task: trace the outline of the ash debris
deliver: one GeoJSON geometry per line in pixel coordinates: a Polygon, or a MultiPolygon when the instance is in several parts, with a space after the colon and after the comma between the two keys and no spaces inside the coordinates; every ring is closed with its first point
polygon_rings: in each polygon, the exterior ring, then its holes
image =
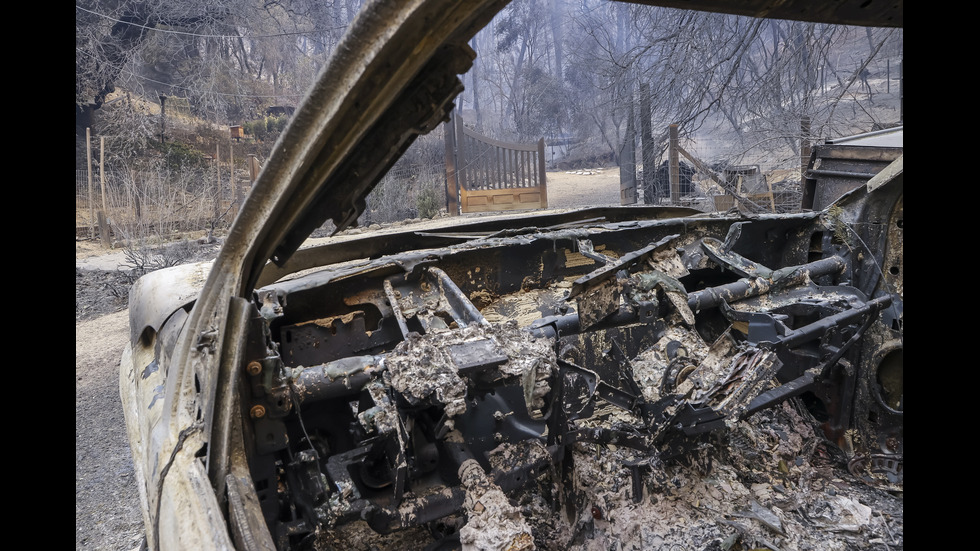
{"type": "Polygon", "coordinates": [[[507,551],[530,551],[534,549],[533,537],[529,526],[518,507],[512,505],[502,490],[491,481],[477,461],[470,459],[460,467],[460,479],[466,494],[464,505],[468,522],[460,531],[460,541],[464,551],[486,550],[507,551]]]}
{"type": "Polygon", "coordinates": [[[392,386],[412,405],[433,404],[442,406],[450,419],[465,412],[467,385],[464,372],[485,378],[517,378],[524,386],[526,401],[530,409],[539,411],[545,406],[544,399],[550,389],[548,378],[556,367],[555,353],[546,339],[537,339],[520,329],[514,321],[500,324],[472,324],[461,328],[438,330],[422,335],[412,333],[386,356],[386,366],[391,375],[392,386]],[[479,352],[479,356],[492,358],[492,364],[474,366],[467,363],[467,351],[470,347],[479,352]]]}
{"type": "MultiPolygon", "coordinates": [[[[607,444],[578,442],[570,447],[570,461],[555,466],[532,486],[510,495],[504,494],[478,465],[460,474],[467,495],[465,505],[456,517],[457,549],[627,550],[672,549],[724,551],[817,549],[834,551],[903,549],[903,487],[851,474],[839,448],[824,439],[818,423],[799,399],[793,399],[740,420],[733,414],[726,430],[714,434],[680,459],[664,462],[635,449],[607,444]]],[[[467,375],[460,376],[460,358],[451,352],[457,346],[475,343],[501,360],[482,374],[521,378],[538,399],[549,391],[542,384],[555,367],[554,353],[546,340],[535,339],[512,324],[474,324],[467,327],[408,338],[388,359],[393,385],[406,399],[431,400],[451,410],[457,401],[465,408],[467,375]]],[[[694,365],[728,366],[728,361],[708,361],[713,354],[728,360],[739,351],[723,338],[706,347],[695,331],[674,328],[650,350],[635,359],[635,374],[648,401],[681,391],[689,397],[699,393],[683,387],[706,377],[699,386],[709,390],[732,378],[728,371],[698,373],[694,365]],[[669,386],[655,385],[654,381],[669,381],[669,386]]],[[[621,409],[607,404],[579,426],[591,424],[625,427],[642,425],[643,420],[621,409]]],[[[520,464],[528,451],[501,446],[490,455],[494,471],[508,472],[508,464],[520,464]]],[[[434,541],[425,536],[416,548],[424,549],[434,541]]]]}
{"type": "Polygon", "coordinates": [[[636,451],[610,445],[576,444],[573,455],[572,487],[552,487],[554,493],[565,494],[565,511],[550,511],[541,500],[525,496],[525,509],[538,549],[631,550],[664,549],[743,551],[751,549],[794,550],[816,549],[837,551],[869,549],[903,549],[903,500],[901,488],[874,487],[850,475],[817,433],[804,410],[789,402],[738,422],[730,432],[709,441],[683,461],[642,469],[642,496],[634,496],[631,472],[627,465],[638,461],[636,451]]]}
{"type": "Polygon", "coordinates": [[[451,418],[465,411],[466,385],[460,376],[447,350],[436,342],[441,337],[441,333],[430,333],[423,336],[416,333],[408,336],[386,359],[386,366],[390,373],[392,386],[412,405],[431,403],[442,405],[445,409],[446,415],[451,418]]]}
{"type": "MultiPolygon", "coordinates": [[[[802,406],[792,400],[779,407],[763,411],[736,423],[732,430],[709,441],[684,461],[650,466],[643,470],[640,500],[634,499],[631,472],[626,465],[639,459],[637,451],[611,445],[577,443],[572,450],[572,471],[565,484],[557,466],[532,487],[513,495],[504,495],[477,465],[461,473],[468,495],[459,515],[446,519],[438,526],[454,525],[459,531],[457,544],[447,546],[435,525],[385,536],[373,533],[361,522],[322,535],[320,550],[433,549],[499,550],[506,549],[634,551],[648,550],[741,551],[764,549],[780,551],[827,550],[831,551],[896,550],[904,549],[903,488],[873,486],[851,475],[834,454],[838,452],[814,431],[813,420],[802,406]]],[[[514,451],[502,448],[492,455],[494,467],[500,468],[513,458],[514,451]]],[[[608,415],[627,423],[624,411],[611,407],[597,416],[608,415]]]]}

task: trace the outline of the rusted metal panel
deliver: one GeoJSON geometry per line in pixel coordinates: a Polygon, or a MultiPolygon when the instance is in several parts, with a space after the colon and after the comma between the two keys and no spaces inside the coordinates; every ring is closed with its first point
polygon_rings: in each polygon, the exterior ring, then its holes
{"type": "Polygon", "coordinates": [[[845,193],[865,184],[902,154],[902,147],[887,147],[829,144],[814,146],[804,178],[803,208],[818,210],[825,208],[845,193]]]}

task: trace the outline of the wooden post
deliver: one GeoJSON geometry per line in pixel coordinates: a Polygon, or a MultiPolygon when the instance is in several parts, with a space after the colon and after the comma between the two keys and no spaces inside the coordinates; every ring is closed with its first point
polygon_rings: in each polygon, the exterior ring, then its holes
{"type": "Polygon", "coordinates": [[[219,147],[220,146],[216,145],[215,161],[216,177],[215,204],[214,202],[214,218],[216,223],[220,213],[221,190],[220,177],[219,147]]]}
{"type": "Polygon", "coordinates": [[[240,203],[238,190],[235,179],[234,170],[233,144],[229,144],[230,171],[230,177],[231,197],[234,207],[233,211],[236,216],[240,203]]]}
{"type": "Polygon", "coordinates": [[[111,245],[110,233],[108,223],[108,210],[105,185],[104,166],[104,136],[100,136],[100,157],[99,161],[100,173],[100,182],[102,205],[102,211],[99,217],[100,232],[103,247],[109,248],[111,245]]]}
{"type": "Polygon", "coordinates": [[[886,61],[886,93],[890,94],[890,59],[889,59],[887,60],[886,61]]]}
{"type": "MultiPolygon", "coordinates": [[[[472,157],[467,154],[467,150],[462,117],[458,114],[454,114],[453,119],[453,141],[455,149],[456,185],[457,195],[461,196],[461,189],[469,189],[464,172],[459,169],[466,166],[467,159],[472,157]]],[[[460,205],[461,209],[464,206],[460,205]]]]}
{"type": "Polygon", "coordinates": [[[248,164],[250,179],[250,185],[254,184],[255,180],[256,180],[260,169],[256,156],[253,154],[248,154],[248,164]]]}
{"type": "Polygon", "coordinates": [[[159,97],[160,98],[161,112],[161,125],[160,142],[162,146],[165,142],[165,133],[166,129],[165,122],[166,113],[165,106],[166,96],[161,94],[159,97]]]}
{"type": "Polygon", "coordinates": [[[456,165],[456,151],[457,147],[455,131],[455,123],[456,117],[455,113],[451,112],[449,121],[444,124],[445,159],[446,165],[446,202],[448,215],[453,216],[460,215],[459,210],[458,187],[456,165]]]}
{"type": "Polygon", "coordinates": [[[620,205],[636,204],[636,170],[635,147],[635,128],[633,118],[632,100],[629,105],[626,129],[621,151],[619,157],[620,181],[620,205]]]}
{"type": "Polygon", "coordinates": [[[87,164],[88,199],[90,214],[89,220],[90,224],[90,236],[93,240],[95,237],[95,214],[93,193],[92,160],[90,138],[90,127],[86,127],[86,142],[87,164]]]}
{"type": "Polygon", "coordinates": [[[97,222],[99,227],[99,231],[101,238],[101,242],[104,247],[109,248],[110,244],[108,239],[107,222],[106,217],[103,211],[99,210],[97,214],[97,222]]]}
{"type": "Polygon", "coordinates": [[[801,185],[805,180],[806,176],[806,172],[809,162],[811,154],[811,122],[809,116],[804,116],[801,120],[801,142],[800,147],[801,185]]]}
{"type": "Polygon", "coordinates": [[[538,153],[537,151],[538,161],[539,182],[540,190],[540,204],[541,208],[548,208],[547,189],[546,178],[545,143],[543,137],[538,141],[538,153]]]}
{"type": "Polygon", "coordinates": [[[142,199],[137,182],[137,173],[134,169],[130,169],[131,174],[132,188],[131,192],[133,197],[133,205],[137,227],[142,223],[142,218],[141,203],[142,199]]]}
{"type": "Polygon", "coordinates": [[[100,182],[102,205],[103,210],[107,211],[107,199],[105,187],[104,166],[104,149],[105,147],[104,136],[100,136],[100,158],[99,162],[100,172],[100,182]]]}
{"type": "Polygon", "coordinates": [[[678,124],[671,124],[669,128],[669,177],[671,198],[671,202],[675,204],[679,203],[680,197],[679,151],[678,150],[679,141],[678,136],[678,124]]]}

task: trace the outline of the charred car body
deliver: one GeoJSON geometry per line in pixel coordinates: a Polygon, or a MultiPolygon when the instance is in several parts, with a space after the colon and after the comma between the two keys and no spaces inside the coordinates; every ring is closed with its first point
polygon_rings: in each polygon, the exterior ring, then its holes
{"type": "MultiPolygon", "coordinates": [[[[365,195],[412,140],[444,119],[473,55],[466,41],[500,9],[502,2],[370,3],[277,146],[214,264],[159,271],[139,281],[131,294],[131,341],[121,364],[121,390],[144,506],[150,548],[306,548],[320,534],[362,521],[379,534],[396,532],[489,507],[471,496],[520,491],[547,476],[569,487],[552,501],[569,512],[582,507],[569,483],[573,444],[592,441],[636,450],[639,459],[624,466],[633,473],[635,496],[642,495],[642,473],[692,452],[706,435],[793,397],[807,405],[827,439],[839,446],[851,472],[873,483],[901,485],[903,460],[903,181],[900,161],[821,212],[745,217],[658,207],[611,208],[487,219],[423,231],[381,234],[298,250],[308,234],[330,217],[341,230],[356,221],[365,195]]],[[[511,547],[529,546],[528,533],[516,530],[511,547]]]]}

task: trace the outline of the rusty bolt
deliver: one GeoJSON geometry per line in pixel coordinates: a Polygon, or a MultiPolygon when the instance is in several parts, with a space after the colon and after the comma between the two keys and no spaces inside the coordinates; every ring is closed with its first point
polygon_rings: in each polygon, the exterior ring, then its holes
{"type": "Polygon", "coordinates": [[[593,518],[597,520],[601,520],[602,518],[602,513],[601,509],[597,506],[592,506],[591,511],[593,518]]]}
{"type": "Polygon", "coordinates": [[[246,368],[247,372],[251,375],[259,375],[262,371],[262,366],[258,361],[253,361],[248,364],[246,368]]]}
{"type": "Polygon", "coordinates": [[[250,409],[250,413],[251,417],[258,419],[264,417],[266,411],[263,405],[255,405],[250,409]]]}

